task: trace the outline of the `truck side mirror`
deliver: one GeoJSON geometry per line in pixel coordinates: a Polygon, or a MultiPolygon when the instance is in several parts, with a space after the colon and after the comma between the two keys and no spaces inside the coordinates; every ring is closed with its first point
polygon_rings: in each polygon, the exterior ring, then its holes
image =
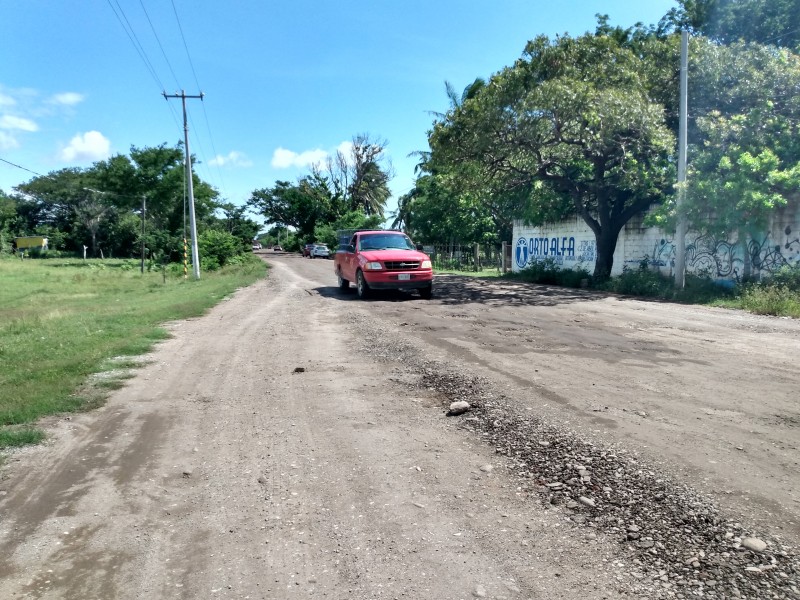
{"type": "Polygon", "coordinates": [[[353,244],[349,244],[347,247],[347,251],[350,253],[354,253],[355,251],[355,247],[353,244]]]}
{"type": "Polygon", "coordinates": [[[423,245],[421,244],[416,244],[416,249],[421,252],[423,251],[423,245]]]}

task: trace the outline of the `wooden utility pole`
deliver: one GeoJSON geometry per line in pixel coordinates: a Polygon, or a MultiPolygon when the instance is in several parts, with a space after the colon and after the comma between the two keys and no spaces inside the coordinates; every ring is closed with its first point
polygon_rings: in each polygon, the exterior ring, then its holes
{"type": "Polygon", "coordinates": [[[204,99],[204,92],[197,95],[188,95],[182,90],[180,94],[169,95],[164,92],[161,93],[167,100],[170,98],[181,98],[182,100],[185,143],[185,159],[187,178],[187,184],[189,199],[190,225],[191,235],[192,259],[194,279],[200,279],[200,274],[199,254],[197,242],[197,233],[195,215],[195,209],[193,191],[193,183],[191,157],[189,148],[188,127],[186,107],[186,98],[204,99]]]}

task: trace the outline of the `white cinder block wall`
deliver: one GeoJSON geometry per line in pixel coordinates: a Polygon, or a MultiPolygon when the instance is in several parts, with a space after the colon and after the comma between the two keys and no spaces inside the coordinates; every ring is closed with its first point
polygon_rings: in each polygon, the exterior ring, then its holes
{"type": "MultiPolygon", "coordinates": [[[[558,223],[535,227],[527,226],[521,221],[514,222],[512,267],[515,272],[523,269],[533,261],[551,259],[562,268],[584,268],[592,273],[596,257],[596,244],[594,234],[581,218],[576,217],[558,223]]],[[[749,240],[747,244],[754,276],[765,276],[784,265],[800,264],[800,202],[791,206],[776,210],[767,229],[749,240]]],[[[624,267],[637,268],[645,259],[651,268],[660,270],[664,275],[672,275],[675,255],[673,240],[674,234],[665,232],[659,228],[642,226],[642,217],[629,222],[620,234],[614,256],[612,275],[620,275],[624,267]]],[[[735,281],[742,275],[744,266],[744,250],[737,242],[737,232],[719,236],[690,232],[686,235],[686,262],[687,272],[727,281],[735,281]]]]}

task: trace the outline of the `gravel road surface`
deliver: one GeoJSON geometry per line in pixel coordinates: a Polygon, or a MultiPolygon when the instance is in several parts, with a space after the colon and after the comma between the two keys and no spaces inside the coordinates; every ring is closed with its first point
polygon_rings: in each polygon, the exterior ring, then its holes
{"type": "Polygon", "coordinates": [[[221,598],[284,599],[431,599],[800,598],[800,322],[505,281],[438,276],[432,301],[409,294],[381,294],[365,302],[337,289],[331,262],[264,250],[270,277],[236,293],[203,317],[169,324],[173,336],[149,354],[135,375],[96,412],[47,419],[48,443],[12,453],[0,469],[0,598],[83,599],[221,598]],[[448,414],[453,401],[471,406],[461,415],[448,414]]]}

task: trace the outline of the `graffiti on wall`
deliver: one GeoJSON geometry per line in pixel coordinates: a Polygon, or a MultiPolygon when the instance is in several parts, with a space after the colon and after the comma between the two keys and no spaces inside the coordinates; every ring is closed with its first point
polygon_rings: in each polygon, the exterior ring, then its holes
{"type": "MultiPolygon", "coordinates": [[[[709,234],[703,234],[687,241],[685,256],[687,270],[698,275],[716,278],[739,280],[742,276],[745,262],[742,250],[738,242],[717,238],[709,234]]],[[[771,274],[786,265],[800,264],[800,236],[795,235],[793,240],[791,227],[787,226],[784,231],[787,240],[782,244],[776,243],[771,234],[766,234],[762,239],[749,239],[747,251],[754,274],[771,274]]],[[[648,261],[652,267],[674,267],[675,247],[671,239],[663,238],[655,243],[648,261]]]]}
{"type": "MultiPolygon", "coordinates": [[[[765,233],[752,237],[744,249],[738,242],[735,232],[728,236],[689,232],[686,237],[686,266],[688,272],[720,280],[737,281],[744,277],[745,263],[749,263],[751,275],[758,278],[773,273],[785,265],[800,265],[800,221],[792,215],[765,233]]],[[[590,270],[597,260],[597,247],[593,232],[579,222],[567,221],[545,228],[514,227],[517,233],[514,258],[514,269],[523,269],[538,261],[549,261],[563,268],[575,268],[581,266],[590,270]]],[[[624,265],[634,268],[644,263],[668,276],[674,270],[675,250],[673,239],[659,229],[623,229],[618,247],[619,256],[615,254],[615,270],[619,273],[624,265]]]]}

